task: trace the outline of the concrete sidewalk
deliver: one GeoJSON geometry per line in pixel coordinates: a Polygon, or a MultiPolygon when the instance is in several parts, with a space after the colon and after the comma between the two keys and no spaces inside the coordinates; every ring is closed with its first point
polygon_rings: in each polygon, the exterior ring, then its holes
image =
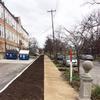
{"type": "Polygon", "coordinates": [[[63,79],[61,76],[61,74],[56,67],[52,62],[46,55],[44,58],[44,74],[45,72],[44,79],[44,100],[77,100],[78,95],[72,87],[65,81],[63,79]]]}

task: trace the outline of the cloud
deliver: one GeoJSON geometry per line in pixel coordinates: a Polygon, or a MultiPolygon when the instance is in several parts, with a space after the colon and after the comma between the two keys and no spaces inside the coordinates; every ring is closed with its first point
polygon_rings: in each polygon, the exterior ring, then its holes
{"type": "MultiPolygon", "coordinates": [[[[22,21],[22,24],[27,31],[29,32],[31,37],[34,36],[39,41],[39,45],[42,46],[44,42],[46,37],[51,31],[49,32],[43,32],[49,28],[51,28],[51,20],[50,13],[47,13],[47,10],[54,9],[56,9],[55,18],[55,22],[54,20],[55,26],[56,27],[58,25],[62,25],[69,28],[73,25],[74,25],[82,19],[83,17],[84,16],[94,9],[95,9],[95,6],[90,6],[88,5],[84,6],[80,6],[86,1],[82,0],[4,0],[7,7],[15,16],[20,16],[22,21]]],[[[87,1],[89,0],[85,0],[87,1]]]]}
{"type": "Polygon", "coordinates": [[[92,10],[97,8],[97,5],[93,5],[92,7],[92,5],[88,5],[87,3],[87,5],[83,5],[84,3],[88,1],[89,0],[60,0],[59,3],[55,19],[56,23],[56,25],[62,25],[68,28],[70,28],[79,23],[80,23],[80,21],[85,17],[83,16],[87,16],[92,10]]]}
{"type": "Polygon", "coordinates": [[[44,41],[45,41],[46,34],[42,33],[45,30],[49,27],[51,27],[51,23],[50,14],[47,13],[47,10],[53,8],[57,7],[56,6],[56,0],[23,0],[25,1],[21,0],[4,0],[5,2],[5,4],[7,7],[12,13],[13,14],[16,16],[20,16],[21,18],[22,24],[27,31],[29,32],[30,36],[32,36],[36,37],[39,42],[40,46],[42,46],[44,41]]]}
{"type": "MultiPolygon", "coordinates": [[[[39,5],[40,8],[45,11],[49,9],[56,9],[57,4],[57,0],[36,0],[39,5]]],[[[58,1],[59,1],[60,0],[58,0],[58,1]]]]}

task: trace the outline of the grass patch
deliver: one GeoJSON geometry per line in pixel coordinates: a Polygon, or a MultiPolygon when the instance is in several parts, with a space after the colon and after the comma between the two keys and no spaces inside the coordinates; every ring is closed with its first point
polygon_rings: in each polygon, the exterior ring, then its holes
{"type": "Polygon", "coordinates": [[[73,67],[73,76],[72,80],[73,80],[71,83],[69,82],[70,78],[70,67],[67,67],[62,64],[58,63],[60,62],[54,61],[53,61],[57,68],[61,70],[60,71],[62,72],[62,76],[64,79],[64,80],[68,81],[73,88],[77,91],[79,91],[80,83],[80,79],[78,74],[79,73],[75,71],[73,67]],[[64,67],[66,69],[63,70],[64,67]],[[59,68],[63,68],[61,69],[59,68]]]}
{"type": "MultiPolygon", "coordinates": [[[[66,81],[70,83],[71,86],[78,92],[79,92],[80,82],[80,78],[78,74],[78,72],[73,69],[73,78],[71,84],[69,81],[70,79],[70,69],[68,66],[65,71],[64,69],[63,73],[62,71],[62,76],[66,81]]],[[[93,86],[91,97],[91,100],[100,100],[100,86],[93,86]]],[[[58,63],[57,61],[53,61],[55,64],[57,68],[61,67],[67,67],[65,66],[63,65],[58,63]]],[[[98,59],[100,62],[100,57],[98,59]]]]}
{"type": "Polygon", "coordinates": [[[100,57],[96,57],[96,61],[99,61],[100,63],[100,57]]]}
{"type": "Polygon", "coordinates": [[[100,100],[100,86],[96,85],[98,86],[94,86],[92,92],[91,99],[94,100],[100,100]]]}
{"type": "Polygon", "coordinates": [[[63,74],[64,79],[68,81],[73,88],[77,91],[79,91],[80,83],[80,79],[78,73],[78,72],[73,71],[73,76],[71,84],[69,81],[70,79],[70,69],[69,68],[67,69],[66,70],[63,74]]]}

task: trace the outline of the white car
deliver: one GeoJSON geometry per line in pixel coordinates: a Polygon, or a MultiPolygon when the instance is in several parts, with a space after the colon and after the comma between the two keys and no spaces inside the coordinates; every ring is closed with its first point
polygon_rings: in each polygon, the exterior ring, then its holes
{"type": "MultiPolygon", "coordinates": [[[[65,64],[66,66],[70,66],[70,56],[66,56],[65,60],[65,64]]],[[[77,66],[77,58],[74,56],[72,56],[72,64],[73,66],[77,66]]]]}

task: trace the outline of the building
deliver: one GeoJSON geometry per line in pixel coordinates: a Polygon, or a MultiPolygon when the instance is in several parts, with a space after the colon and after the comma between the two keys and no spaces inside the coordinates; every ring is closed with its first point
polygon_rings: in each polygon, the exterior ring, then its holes
{"type": "Polygon", "coordinates": [[[0,0],[0,58],[4,57],[5,52],[10,49],[10,50],[12,49],[17,50],[24,49],[28,49],[29,43],[29,35],[27,31],[25,30],[21,24],[21,21],[19,17],[15,17],[8,9],[4,4],[2,1],[3,0],[0,0]]]}

